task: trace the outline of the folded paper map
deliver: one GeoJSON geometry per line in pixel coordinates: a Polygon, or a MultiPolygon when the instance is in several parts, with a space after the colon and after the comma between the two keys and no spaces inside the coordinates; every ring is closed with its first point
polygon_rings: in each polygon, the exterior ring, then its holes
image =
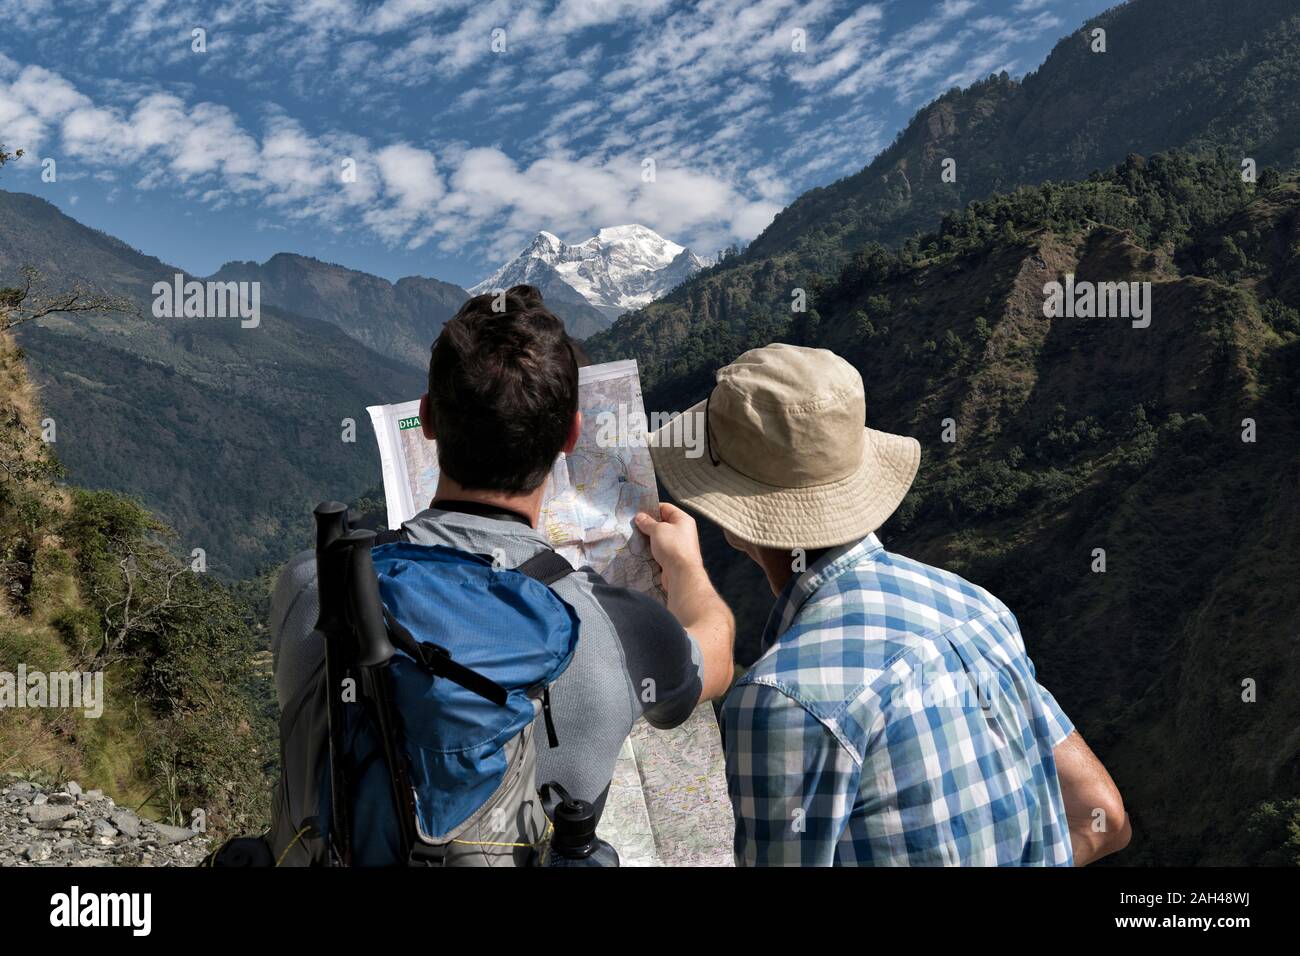
{"type": "MultiPolygon", "coordinates": [[[[584,425],[573,453],[559,456],[546,483],[540,525],[555,549],[576,567],[589,566],[611,583],[663,597],[648,541],[633,525],[633,516],[643,510],[657,515],[659,505],[653,466],[645,441],[645,415],[636,361],[624,361],[580,368],[579,403],[584,425]]],[[[711,705],[704,705],[674,731],[655,731],[640,720],[623,746],[601,821],[600,835],[618,848],[623,865],[730,865],[733,818],[727,794],[718,730],[711,705]]],[[[418,401],[368,408],[379,443],[389,526],[395,528],[429,505],[439,478],[435,444],[422,437],[418,401]]]]}

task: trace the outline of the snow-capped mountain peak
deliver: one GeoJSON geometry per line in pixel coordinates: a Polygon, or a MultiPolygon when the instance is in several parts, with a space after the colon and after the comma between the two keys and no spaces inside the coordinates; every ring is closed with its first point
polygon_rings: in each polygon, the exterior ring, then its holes
{"type": "Polygon", "coordinates": [[[601,228],[596,235],[577,243],[567,244],[550,232],[540,231],[527,248],[491,276],[469,290],[476,294],[525,282],[539,286],[545,297],[572,291],[611,319],[656,299],[709,263],[639,223],[601,228]],[[558,289],[557,282],[569,288],[558,289]]]}
{"type": "Polygon", "coordinates": [[[534,239],[530,248],[543,252],[547,250],[554,252],[564,247],[564,243],[555,235],[546,231],[540,231],[534,239]]]}

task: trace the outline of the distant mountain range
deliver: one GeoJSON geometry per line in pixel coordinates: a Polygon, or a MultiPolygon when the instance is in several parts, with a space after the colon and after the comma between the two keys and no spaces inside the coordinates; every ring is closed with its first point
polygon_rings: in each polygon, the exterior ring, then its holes
{"type": "Polygon", "coordinates": [[[552,233],[541,231],[523,252],[470,290],[474,295],[523,283],[537,286],[548,303],[584,303],[594,310],[572,333],[582,339],[608,326],[611,321],[662,296],[711,263],[685,248],[668,240],[643,225],[632,224],[601,229],[595,236],[574,244],[565,243],[552,233]]]}
{"type": "Polygon", "coordinates": [[[280,253],[260,264],[253,262],[229,262],[210,278],[223,281],[259,281],[263,303],[329,322],[381,355],[404,361],[418,369],[427,369],[430,347],[444,324],[470,295],[459,286],[431,278],[417,276],[401,278],[395,283],[371,274],[296,254],[280,253]]]}
{"type": "Polygon", "coordinates": [[[262,301],[259,327],[242,328],[239,319],[153,318],[153,285],[184,270],[143,254],[111,236],[82,225],[36,196],[0,190],[0,286],[25,264],[39,269],[52,289],[87,285],[136,303],[139,315],[52,317],[16,330],[40,389],[40,402],[57,424],[56,452],[76,484],[128,493],[165,516],[180,533],[184,552],[202,546],[215,573],[244,577],[309,542],[311,508],[321,500],[348,496],[374,484],[377,470],[366,405],[416,398],[425,388],[425,373],[409,360],[374,351],[338,328],[339,313],[326,311],[329,321],[282,309],[272,301],[262,301]],[[347,419],[354,423],[355,441],[344,442],[347,419]]]}
{"type": "Polygon", "coordinates": [[[209,278],[220,281],[258,281],[263,304],[327,321],[375,351],[422,369],[427,367],[429,349],[445,321],[472,295],[525,282],[539,287],[548,307],[563,321],[570,334],[581,340],[609,327],[617,316],[655,300],[709,264],[707,260],[637,224],[599,230],[598,235],[577,244],[568,245],[549,232],[540,232],[528,249],[470,290],[434,278],[411,276],[392,282],[375,275],[301,255],[281,252],[262,263],[239,261],[227,263],[209,278]]]}

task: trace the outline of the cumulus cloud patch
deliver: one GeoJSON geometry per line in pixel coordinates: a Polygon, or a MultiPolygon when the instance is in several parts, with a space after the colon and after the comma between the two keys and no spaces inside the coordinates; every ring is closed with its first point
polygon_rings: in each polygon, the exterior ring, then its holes
{"type": "MultiPolygon", "coordinates": [[[[780,208],[768,198],[753,199],[714,173],[666,164],[658,167],[653,181],[645,181],[640,155],[627,154],[598,156],[548,155],[522,166],[497,147],[451,149],[441,159],[434,151],[407,143],[375,144],[356,134],[314,135],[292,118],[274,113],[256,133],[245,128],[232,110],[211,102],[189,103],[170,93],[149,93],[128,106],[97,104],[60,75],[30,65],[0,85],[0,119],[17,144],[43,143],[57,138],[61,155],[92,171],[128,165],[139,169],[138,188],[189,186],[199,201],[217,208],[244,200],[278,208],[290,219],[313,219],[334,230],[358,223],[384,242],[417,247],[433,239],[444,247],[485,248],[493,255],[507,254],[542,223],[562,231],[580,231],[591,223],[650,222],[674,234],[757,232],[780,208]],[[348,163],[356,175],[343,175],[348,163]]],[[[766,180],[761,191],[770,196],[774,184],[766,180]]]]}
{"type": "Polygon", "coordinates": [[[711,0],[298,0],[291,4],[244,0],[110,0],[78,20],[82,28],[48,36],[60,0],[0,0],[0,21],[57,58],[42,66],[21,63],[23,45],[0,54],[0,140],[33,156],[57,149],[63,173],[113,174],[122,188],[169,189],[212,208],[256,204],[262,222],[313,222],[338,233],[357,228],[388,244],[500,256],[542,228],[577,235],[611,223],[640,222],[704,252],[755,236],[798,191],[866,166],[885,142],[897,103],[913,107],[946,88],[1016,64],[1015,45],[1059,24],[1047,1],[933,0],[904,4],[881,0],[711,0]],[[192,54],[189,31],[200,24],[207,30],[207,53],[192,54]],[[641,177],[647,157],[655,161],[655,181],[641,177]]]}

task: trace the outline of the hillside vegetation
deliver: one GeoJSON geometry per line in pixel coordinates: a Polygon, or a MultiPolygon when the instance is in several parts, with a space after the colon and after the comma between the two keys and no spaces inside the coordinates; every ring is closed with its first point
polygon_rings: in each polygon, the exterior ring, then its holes
{"type": "Polygon", "coordinates": [[[849,258],[870,241],[892,246],[933,227],[944,213],[996,193],[1050,180],[1081,179],[1134,153],[1146,155],[1176,148],[1228,148],[1237,159],[1252,157],[1260,168],[1300,166],[1300,9],[1290,0],[1135,0],[1101,14],[1061,40],[1040,68],[1018,81],[1004,74],[947,93],[921,109],[891,145],[856,174],[798,196],[744,252],[694,276],[667,297],[625,317],[584,343],[594,362],[637,356],[648,396],[659,410],[674,410],[712,385],[712,371],[748,348],[786,337],[793,318],[792,295],[833,282],[849,258]],[[1107,52],[1091,52],[1091,30],[1106,30],[1107,52]],[[943,181],[943,162],[955,161],[955,182],[943,181]]]}
{"type": "MultiPolygon", "coordinates": [[[[916,486],[882,532],[888,548],[958,572],[991,589],[1015,611],[1040,675],[1114,774],[1133,816],[1136,837],[1120,863],[1300,862],[1300,766],[1300,637],[1300,241],[1300,180],[1267,170],[1258,184],[1244,183],[1233,156],[1177,153],[1129,160],[1081,183],[1053,183],[994,197],[945,216],[938,230],[891,249],[873,243],[858,252],[780,338],[835,350],[863,373],[871,426],[918,437],[924,449],[916,486]],[[1044,286],[1068,274],[1080,281],[1151,282],[1151,326],[1135,329],[1128,318],[1046,318],[1044,286]],[[1094,571],[1097,548],[1105,550],[1105,571],[1094,571]],[[1256,689],[1254,703],[1243,701],[1244,680],[1256,689]]],[[[710,530],[706,557],[739,616],[741,658],[752,660],[771,599],[764,583],[710,530]]]]}
{"type": "Polygon", "coordinates": [[[262,628],[230,592],[174,554],[174,533],[134,502],[106,492],[84,491],[61,483],[62,469],[51,450],[59,446],[8,326],[21,293],[0,288],[0,670],[16,682],[19,674],[102,673],[102,715],[90,716],[95,708],[8,705],[0,714],[0,771],[49,784],[72,779],[111,794],[119,804],[171,823],[193,826],[195,810],[203,810],[207,830],[214,835],[261,827],[269,810],[269,771],[277,758],[265,673],[255,673],[262,628]]]}

